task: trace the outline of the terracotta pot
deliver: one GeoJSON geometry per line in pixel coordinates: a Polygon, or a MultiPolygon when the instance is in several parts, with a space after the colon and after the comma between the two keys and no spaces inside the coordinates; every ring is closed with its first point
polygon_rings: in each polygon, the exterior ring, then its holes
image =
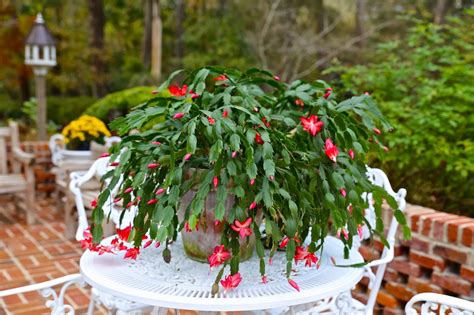
{"type": "MultiPolygon", "coordinates": [[[[216,193],[211,191],[206,198],[204,208],[201,214],[200,220],[198,222],[198,230],[187,232],[183,229],[181,233],[184,249],[187,256],[194,260],[208,263],[208,258],[213,252],[215,247],[221,244],[221,240],[225,222],[215,225],[215,220],[214,211],[216,203],[216,193]]],[[[252,235],[245,239],[239,239],[240,243],[240,262],[249,259],[253,254],[255,246],[255,235],[252,235]]],[[[184,214],[187,207],[191,202],[197,191],[191,190],[183,196],[179,212],[180,220],[184,219],[184,214]]],[[[226,209],[225,219],[231,210],[234,203],[234,196],[228,196],[225,207],[226,209]]]]}

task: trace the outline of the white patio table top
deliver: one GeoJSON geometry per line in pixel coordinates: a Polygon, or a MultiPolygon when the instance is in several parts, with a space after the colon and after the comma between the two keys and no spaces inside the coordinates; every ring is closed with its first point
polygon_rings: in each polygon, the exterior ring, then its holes
{"type": "MultiPolygon", "coordinates": [[[[123,252],[119,254],[104,254],[100,256],[96,253],[87,251],[81,256],[80,269],[85,281],[94,287],[112,295],[141,303],[162,307],[177,309],[188,309],[202,311],[249,311],[285,307],[317,301],[337,295],[353,288],[360,281],[365,268],[337,267],[333,265],[330,258],[334,257],[338,264],[345,265],[363,262],[362,256],[353,249],[348,260],[344,259],[342,242],[334,237],[326,237],[321,265],[318,270],[315,266],[305,267],[303,262],[293,267],[292,279],[297,282],[302,291],[298,292],[289,285],[285,275],[286,265],[286,256],[284,252],[276,252],[272,264],[266,267],[268,284],[262,283],[259,271],[259,260],[256,254],[251,259],[240,264],[240,272],[243,279],[238,288],[225,292],[220,285],[220,293],[213,297],[210,292],[219,268],[210,269],[208,264],[196,262],[186,257],[180,240],[170,245],[172,259],[169,265],[162,260],[162,246],[157,249],[153,245],[143,250],[136,261],[123,259],[123,252]]],[[[229,270],[225,270],[224,276],[229,274],[229,270]]],[[[111,237],[103,241],[110,242],[111,237]]]]}

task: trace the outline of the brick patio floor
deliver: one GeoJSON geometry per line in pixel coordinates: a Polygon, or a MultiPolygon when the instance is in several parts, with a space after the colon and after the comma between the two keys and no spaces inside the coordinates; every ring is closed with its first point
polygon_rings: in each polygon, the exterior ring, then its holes
{"type": "MultiPolygon", "coordinates": [[[[61,213],[56,213],[55,204],[51,198],[38,198],[37,203],[38,209],[38,222],[30,226],[25,225],[24,215],[17,213],[10,198],[0,197],[0,290],[2,290],[45,281],[62,276],[79,272],[79,260],[82,250],[79,244],[64,237],[64,225],[61,213]]],[[[0,315],[7,314],[50,314],[50,309],[44,306],[45,300],[38,291],[12,296],[0,299],[0,315]]],[[[89,301],[90,287],[81,288],[74,286],[67,290],[66,302],[74,307],[77,314],[85,314],[89,301]]],[[[97,309],[95,314],[106,314],[104,307],[97,309]]]]}

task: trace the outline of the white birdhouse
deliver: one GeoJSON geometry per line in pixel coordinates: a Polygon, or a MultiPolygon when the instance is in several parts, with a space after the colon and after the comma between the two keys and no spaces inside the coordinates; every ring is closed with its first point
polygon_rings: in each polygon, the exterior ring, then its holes
{"type": "Polygon", "coordinates": [[[46,75],[48,68],[56,65],[56,52],[55,41],[48,29],[47,29],[41,13],[39,13],[36,18],[35,23],[26,40],[25,51],[25,64],[33,67],[35,75],[46,75]]]}

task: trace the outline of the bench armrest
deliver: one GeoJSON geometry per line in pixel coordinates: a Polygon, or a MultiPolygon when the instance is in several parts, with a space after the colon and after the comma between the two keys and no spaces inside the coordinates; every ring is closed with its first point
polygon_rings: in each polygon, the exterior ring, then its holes
{"type": "Polygon", "coordinates": [[[35,158],[34,154],[24,152],[24,151],[19,148],[13,148],[12,150],[13,154],[13,158],[17,160],[22,163],[29,165],[33,164],[35,158]]]}

